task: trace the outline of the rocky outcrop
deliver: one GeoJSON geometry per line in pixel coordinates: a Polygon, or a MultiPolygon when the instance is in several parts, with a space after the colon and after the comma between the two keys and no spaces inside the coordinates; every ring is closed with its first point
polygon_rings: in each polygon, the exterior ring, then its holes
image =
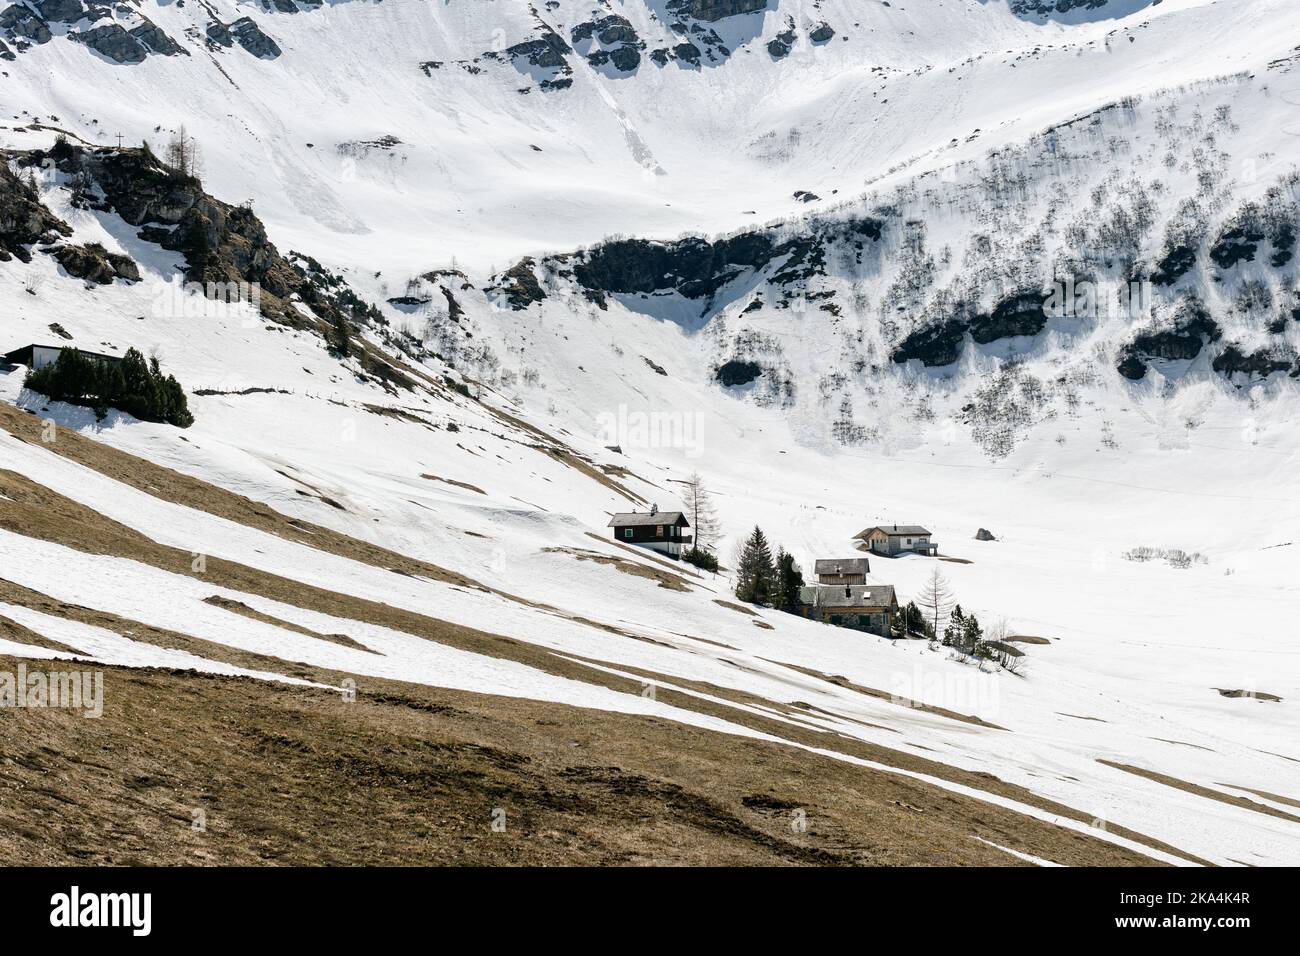
{"type": "Polygon", "coordinates": [[[669,10],[706,22],[714,22],[729,17],[761,11],[767,8],[769,0],[669,0],[665,7],[669,10]]]}
{"type": "Polygon", "coordinates": [[[796,40],[796,33],[792,24],[767,43],[766,47],[769,54],[775,59],[780,59],[790,54],[796,40]]]}
{"type": "Polygon", "coordinates": [[[1048,319],[1044,306],[1046,295],[1037,291],[1016,293],[1000,301],[988,315],[975,315],[968,327],[975,342],[984,345],[1003,338],[1038,335],[1044,328],[1048,319]]]}
{"type": "Polygon", "coordinates": [[[47,22],[58,22],[72,24],[87,16],[87,10],[81,0],[33,0],[32,5],[47,22]]]}
{"type": "Polygon", "coordinates": [[[137,264],[127,256],[110,252],[97,242],[85,245],[62,245],[42,250],[54,257],[69,275],[99,284],[110,284],[117,278],[131,283],[140,281],[141,277],[137,264]]]}
{"type": "Polygon", "coordinates": [[[835,30],[829,25],[823,22],[815,29],[809,33],[809,40],[816,44],[826,43],[836,35],[835,30]]]}
{"type": "Polygon", "coordinates": [[[646,294],[672,290],[689,299],[709,299],[723,286],[747,271],[771,270],[767,281],[779,285],[799,284],[825,271],[825,246],[833,240],[858,245],[881,238],[883,224],[868,218],[826,223],[799,237],[787,238],[768,231],[754,231],[715,241],[694,237],[670,242],[635,239],[609,241],[572,257],[572,273],[583,289],[604,294],[646,294]]]}
{"type": "Polygon", "coordinates": [[[144,46],[149,53],[167,56],[189,54],[150,20],[143,18],[143,22],[130,30],[131,36],[144,46]]]}
{"type": "Polygon", "coordinates": [[[68,34],[68,38],[85,45],[118,64],[134,64],[142,62],[149,53],[144,45],[119,24],[112,23],[87,30],[68,34]]]}
{"type": "Polygon", "coordinates": [[[758,379],[763,373],[763,367],[754,362],[738,360],[731,360],[718,367],[714,377],[723,387],[734,387],[746,385],[758,379]]]}
{"type": "Polygon", "coordinates": [[[229,28],[231,34],[241,47],[254,56],[263,59],[274,59],[280,56],[282,52],[278,45],[249,17],[244,17],[232,23],[229,28]]]}
{"type": "Polygon", "coordinates": [[[13,4],[0,13],[0,31],[20,48],[27,43],[39,45],[50,41],[52,35],[47,22],[29,8],[18,4],[13,4]]]}
{"type": "Polygon", "coordinates": [[[1300,374],[1300,364],[1296,363],[1295,355],[1286,353],[1275,348],[1264,348],[1247,354],[1237,344],[1230,344],[1212,362],[1213,371],[1230,376],[1236,374],[1265,377],[1275,372],[1291,370],[1294,377],[1300,374]]]}
{"type": "Polygon", "coordinates": [[[206,35],[210,43],[221,47],[232,48],[236,42],[247,52],[261,59],[275,59],[283,53],[276,43],[249,17],[244,17],[228,25],[215,19],[206,29],[206,35]]]}
{"type": "Polygon", "coordinates": [[[16,258],[23,262],[31,262],[31,255],[28,246],[38,243],[49,243],[61,236],[70,235],[72,230],[43,204],[34,189],[11,171],[7,162],[0,161],[0,263],[16,258]]]}
{"type": "MultiPolygon", "coordinates": [[[[1046,17],[1055,14],[1063,14],[1078,10],[1090,11],[1105,8],[1109,0],[1011,0],[1011,11],[1022,16],[1046,17]]],[[[1163,0],[1149,0],[1152,5],[1159,4],[1163,0]]]]}
{"type": "Polygon", "coordinates": [[[939,367],[956,362],[960,356],[963,342],[967,332],[977,344],[988,344],[1001,339],[1037,335],[1046,327],[1047,319],[1044,303],[1047,297],[1041,291],[1022,291],[1003,298],[989,313],[973,313],[964,307],[945,320],[925,325],[914,330],[899,343],[891,355],[894,362],[901,363],[916,359],[928,367],[939,367]]]}
{"type": "Polygon", "coordinates": [[[501,275],[499,284],[492,290],[502,293],[513,311],[521,311],[533,304],[543,301],[546,296],[537,279],[535,272],[536,262],[531,258],[526,258],[501,275]]]}
{"type": "Polygon", "coordinates": [[[1206,345],[1221,339],[1221,329],[1197,300],[1188,300],[1171,328],[1146,332],[1139,335],[1122,350],[1117,370],[1129,380],[1141,380],[1147,372],[1149,360],[1157,358],[1167,360],[1194,360],[1206,345]]]}
{"type": "Polygon", "coordinates": [[[583,53],[592,66],[611,64],[620,72],[631,72],[639,66],[645,45],[630,22],[620,15],[612,14],[574,26],[570,35],[575,49],[583,53]]]}
{"type": "Polygon", "coordinates": [[[891,356],[894,363],[903,363],[915,359],[920,360],[926,367],[939,367],[955,363],[959,359],[968,325],[967,321],[955,318],[914,329],[894,350],[891,356]]]}
{"type": "Polygon", "coordinates": [[[979,528],[975,535],[975,540],[986,541],[996,541],[997,539],[993,533],[984,528],[979,528]]]}

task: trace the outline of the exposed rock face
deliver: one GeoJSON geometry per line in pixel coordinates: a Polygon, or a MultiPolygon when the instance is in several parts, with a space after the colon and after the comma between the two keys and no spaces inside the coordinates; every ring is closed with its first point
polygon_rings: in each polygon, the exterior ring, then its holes
{"type": "Polygon", "coordinates": [[[1047,316],[1044,306],[1046,296],[1040,291],[1022,291],[1004,298],[987,314],[969,312],[965,309],[943,321],[915,329],[893,350],[892,359],[899,364],[916,358],[928,367],[938,367],[954,363],[959,359],[965,334],[969,332],[976,343],[987,344],[1005,338],[1037,335],[1046,327],[1047,316]]]}
{"type": "Polygon", "coordinates": [[[715,379],[725,387],[733,387],[745,385],[759,378],[763,373],[763,367],[756,363],[748,361],[732,360],[719,367],[715,373],[715,379]]]}
{"type": "Polygon", "coordinates": [[[793,48],[796,38],[795,30],[791,26],[777,35],[767,43],[766,48],[773,59],[780,59],[788,55],[793,48]]]}
{"type": "Polygon", "coordinates": [[[13,4],[0,13],[0,28],[10,40],[21,41],[29,41],[35,44],[43,44],[51,40],[51,33],[45,20],[27,7],[13,4]]]}
{"type": "Polygon", "coordinates": [[[1035,291],[1016,293],[999,302],[990,315],[977,315],[971,320],[970,331],[974,340],[980,344],[987,344],[999,339],[1021,336],[1035,336],[1046,326],[1047,316],[1044,308],[1045,294],[1035,291]]]}
{"type": "MultiPolygon", "coordinates": [[[[1020,15],[1028,15],[1047,16],[1053,13],[1066,13],[1076,10],[1095,10],[1105,7],[1109,0],[1011,0],[1011,11],[1020,15]]],[[[1162,0],[1152,0],[1152,5],[1158,5],[1162,0]]]]}
{"type": "Polygon", "coordinates": [[[619,15],[613,14],[600,18],[591,20],[574,27],[570,35],[575,48],[584,52],[588,61],[595,67],[610,63],[620,72],[631,72],[639,66],[645,44],[627,19],[619,15]]]}
{"type": "Polygon", "coordinates": [[[255,21],[248,17],[244,17],[228,25],[215,20],[206,28],[206,36],[211,43],[230,49],[237,42],[244,50],[261,59],[274,59],[280,56],[282,51],[274,41],[262,31],[255,21]]]}
{"type": "Polygon", "coordinates": [[[146,18],[143,23],[133,28],[129,31],[132,37],[145,46],[148,52],[166,56],[189,54],[152,22],[146,18]]]}
{"type": "Polygon", "coordinates": [[[143,61],[147,55],[147,49],[120,24],[114,23],[97,27],[85,31],[68,34],[69,39],[82,43],[119,64],[135,64],[143,61]]]}
{"type": "Polygon", "coordinates": [[[1293,369],[1292,376],[1300,376],[1300,364],[1295,364],[1295,356],[1268,347],[1248,354],[1243,352],[1235,343],[1227,346],[1221,354],[1214,359],[1212,366],[1215,371],[1227,375],[1241,373],[1253,376],[1266,376],[1275,372],[1293,369]]]}
{"type": "Polygon", "coordinates": [[[816,29],[809,33],[809,38],[812,43],[824,43],[829,41],[836,35],[834,29],[829,25],[825,23],[821,23],[816,29]]]}
{"type": "Polygon", "coordinates": [[[101,245],[94,243],[85,245],[61,245],[44,251],[52,255],[70,275],[100,284],[109,284],[119,278],[129,282],[139,282],[141,277],[138,267],[134,261],[127,256],[109,252],[101,245]]]}
{"type": "Polygon", "coordinates": [[[88,14],[81,0],[34,0],[33,5],[45,20],[70,24],[76,22],[88,14]]]}
{"type": "Polygon", "coordinates": [[[714,242],[697,237],[670,242],[630,239],[604,243],[574,258],[573,277],[589,292],[620,294],[647,294],[659,291],[674,291],[689,299],[707,299],[746,270],[774,269],[767,281],[780,285],[799,283],[824,272],[826,242],[835,239],[857,244],[881,238],[883,225],[872,218],[837,222],[803,236],[786,238],[764,231],[748,232],[714,242]]]}
{"type": "Polygon", "coordinates": [[[691,16],[695,19],[708,22],[714,22],[732,16],[764,10],[768,5],[768,0],[670,0],[666,5],[667,9],[691,16]]]}
{"type": "Polygon", "coordinates": [[[247,52],[261,59],[274,59],[280,56],[282,51],[272,39],[262,31],[255,21],[247,16],[236,21],[230,25],[230,32],[234,38],[247,52]]]}
{"type": "Polygon", "coordinates": [[[983,528],[979,528],[975,536],[975,540],[986,541],[995,541],[998,539],[991,532],[983,528]]]}
{"type": "Polygon", "coordinates": [[[497,290],[503,293],[510,304],[512,311],[520,311],[546,298],[545,294],[538,281],[534,270],[536,263],[531,257],[523,260],[502,275],[497,290]]]}
{"type": "Polygon", "coordinates": [[[1123,349],[1118,367],[1119,373],[1132,380],[1140,380],[1146,375],[1149,359],[1191,360],[1196,358],[1206,344],[1216,341],[1221,337],[1221,330],[1199,302],[1190,299],[1171,329],[1146,332],[1139,335],[1123,349]]]}
{"type": "Polygon", "coordinates": [[[32,256],[26,247],[33,244],[53,242],[60,235],[70,235],[72,230],[45,207],[34,190],[11,171],[7,162],[0,161],[0,262],[6,262],[16,257],[23,262],[29,262],[32,256]]]}
{"type": "Polygon", "coordinates": [[[927,367],[938,367],[955,363],[960,356],[968,322],[962,319],[950,319],[942,322],[916,329],[905,338],[893,352],[891,357],[896,364],[918,359],[927,367]]]}

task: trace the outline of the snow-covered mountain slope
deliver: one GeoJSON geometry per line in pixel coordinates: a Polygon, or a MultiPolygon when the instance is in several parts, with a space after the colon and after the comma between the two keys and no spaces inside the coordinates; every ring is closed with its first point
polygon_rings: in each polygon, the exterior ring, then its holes
{"type": "MultiPolygon", "coordinates": [[[[666,3],[435,4],[141,6],[182,51],[126,62],[62,34],[94,27],[47,16],[49,42],[32,40],[5,65],[6,147],[49,150],[56,129],[106,148],[147,138],[159,151],[182,121],[203,150],[204,217],[235,224],[215,261],[269,285],[262,309],[217,304],[173,283],[202,273],[174,208],[137,209],[111,172],[140,154],[105,149],[77,168],[13,153],[14,176],[36,184],[0,229],[22,253],[0,264],[5,347],[50,341],[102,352],[152,352],[187,388],[197,423],[185,431],[48,403],[0,371],[0,616],[73,652],[4,642],[5,654],[70,653],[133,666],[192,666],[313,682],[396,680],[643,715],[741,736],[765,735],[990,803],[1162,861],[1267,864],[1300,860],[1296,647],[1286,626],[1297,597],[1296,280],[1283,225],[1295,224],[1292,5],[1279,2],[1043,5],[976,1],[930,6],[666,3]],[[918,641],[890,642],[732,603],[727,581],[621,548],[604,527],[611,511],[680,505],[680,481],[698,470],[718,498],[722,558],[757,523],[801,561],[851,554],[856,532],[876,522],[925,523],[946,559],[872,559],[873,578],[913,600],[938,566],[965,608],[1031,637],[1024,675],[982,670],[918,641]],[[1041,301],[1064,280],[1093,281],[1103,303],[1131,280],[1150,283],[1143,307],[1042,314],[1041,301]],[[41,249],[92,245],[129,257],[138,275],[86,282],[41,249]],[[366,351],[336,358],[321,336],[354,294],[376,306],[353,326],[366,351]],[[256,40],[207,43],[208,25],[245,16],[276,43],[277,56],[256,40]],[[1190,567],[1125,558],[1142,549],[1186,551],[1190,567]],[[165,649],[138,638],[144,625],[176,636],[165,649]],[[666,242],[592,245],[612,234],[666,242]],[[107,616],[87,624],[60,604],[107,616]]],[[[1050,860],[1058,848],[1028,839],[1012,848],[1050,860]]]]}
{"type": "MultiPolygon", "coordinates": [[[[96,8],[98,25],[47,20],[50,42],[34,43],[3,67],[7,119],[17,127],[39,119],[104,145],[161,141],[182,123],[202,143],[210,189],[231,202],[251,198],[290,248],[313,247],[318,258],[370,270],[415,272],[456,261],[475,270],[503,267],[525,253],[567,248],[619,233],[670,238],[686,230],[714,233],[802,210],[793,193],[807,189],[828,203],[1024,139],[1065,117],[1168,86],[1265,66],[1290,52],[1295,10],[1286,0],[1118,2],[1048,18],[1014,12],[1006,0],[954,0],[943,7],[824,0],[814,5],[772,0],[749,12],[707,21],[673,12],[710,5],[560,0],[548,3],[393,0],[261,7],[217,0],[201,4],[138,7],[181,51],[124,64],[62,35],[121,19],[123,31],[140,27],[125,6],[96,8]],[[644,49],[630,72],[590,63],[593,53],[629,42],[573,39],[586,23],[621,16],[644,49]],[[268,59],[210,38],[211,25],[246,18],[274,41],[281,54],[268,59]],[[652,55],[686,39],[702,51],[697,65],[678,56],[659,67],[652,55]],[[555,65],[528,46],[552,35],[566,48],[555,65]],[[789,30],[790,53],[775,58],[769,47],[789,30]],[[829,41],[809,39],[823,21],[836,31],[829,41]],[[571,85],[543,90],[548,77],[571,85]]],[[[78,0],[49,1],[69,19],[83,9],[78,0]]],[[[8,145],[28,146],[19,130],[9,130],[8,145]]]]}

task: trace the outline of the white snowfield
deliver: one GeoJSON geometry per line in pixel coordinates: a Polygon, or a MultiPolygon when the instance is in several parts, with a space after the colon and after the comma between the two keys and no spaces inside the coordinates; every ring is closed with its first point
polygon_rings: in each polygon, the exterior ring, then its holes
{"type": "MultiPolygon", "coordinates": [[[[394,573],[171,503],[0,431],[0,471],[14,471],[163,544],[551,649],[602,668],[791,724],[815,727],[999,778],[1087,814],[1087,825],[938,778],[921,778],[1179,864],[1193,857],[1224,865],[1300,865],[1300,824],[1138,776],[1099,761],[1133,766],[1293,816],[1300,796],[1300,434],[1295,380],[1230,381],[1199,362],[1158,366],[1136,385],[1113,371],[1128,319],[1050,332],[1015,351],[1028,375],[1073,384],[993,458],[962,418],[972,390],[1012,356],[1000,346],[967,347],[957,367],[853,372],[857,358],[883,347],[878,310],[891,276],[867,277],[861,315],[763,311],[743,317],[745,276],[726,292],[735,306],[707,318],[680,296],[622,297],[601,311],[561,281],[541,304],[516,313],[481,292],[523,254],[563,253],[613,233],[670,238],[684,231],[720,233],[845,205],[841,215],[892,203],[927,221],[929,249],[955,252],[940,274],[953,280],[975,234],[987,229],[1002,254],[1060,203],[1062,230],[1115,175],[1164,179],[1148,253],[1199,172],[1189,157],[1211,137],[1223,177],[1221,218],[1278,181],[1300,156],[1300,77],[1268,65],[1294,54],[1300,10],[1287,0],[1123,2],[1046,21],[1016,17],[1004,1],[927,4],[772,3],[748,39],[715,25],[732,52],[722,63],[655,66],[645,54],[671,40],[640,3],[611,4],[648,42],[635,77],[604,74],[573,55],[573,87],[543,92],[510,64],[484,60],[473,74],[456,63],[534,37],[525,3],[342,2],[289,17],[213,0],[226,22],[250,14],[284,51],[276,60],[204,49],[183,34],[200,7],[148,6],[150,18],[194,54],[120,67],[60,40],[22,52],[5,79],[12,126],[0,128],[0,146],[49,146],[54,125],[98,143],[164,139],[182,121],[203,146],[205,189],[226,201],[250,199],[279,248],[312,254],[381,305],[421,272],[457,264],[476,288],[459,294],[480,364],[427,367],[475,380],[482,402],[447,393],[382,391],[330,356],[317,336],[269,325],[249,311],[186,316],[163,304],[181,258],[142,241],[115,215],[71,208],[59,177],[45,173],[42,197],[76,234],[136,258],[145,281],[88,288],[46,256],[0,264],[0,352],[31,342],[58,344],[51,322],[87,350],[152,352],[190,390],[195,426],[178,429],[47,403],[22,388],[22,370],[0,374],[0,398],[96,440],[340,532],[436,564],[522,600],[394,573]],[[760,608],[755,617],[716,603],[733,600],[729,578],[680,569],[690,590],[677,591],[589,556],[663,567],[615,545],[605,524],[613,511],[681,507],[681,480],[700,472],[719,506],[721,560],[757,524],[811,575],[815,558],[854,556],[854,534],[876,523],[924,524],[949,560],[871,558],[872,579],[915,601],[937,566],[967,612],[1036,638],[1021,675],[960,662],[921,641],[892,642],[760,608]],[[713,380],[741,326],[779,342],[798,397],[783,407],[713,380]],[[1073,158],[1048,169],[1039,133],[1130,95],[1141,103],[1060,138],[1073,158]],[[989,211],[979,196],[1004,149],[1028,183],[1019,206],[989,211]],[[616,476],[638,503],[549,454],[535,433],[501,419],[497,409],[541,430],[616,476]],[[829,435],[843,389],[855,389],[854,419],[877,437],[848,447],[829,435]],[[1189,568],[1123,557],[1142,546],[1201,555],[1189,568]],[[798,42],[781,61],[765,50],[794,15],[798,42]],[[982,719],[985,727],[905,705],[909,699],[982,719]],[[1169,844],[1180,856],[1124,840],[1117,827],[1169,844]],[[701,684],[771,702],[769,708],[699,691],[701,684]],[[813,45],[806,33],[824,19],[837,36],[813,45]],[[402,409],[429,422],[376,414],[366,406],[402,409]],[[801,188],[823,197],[811,209],[791,198],[801,188]],[[1173,144],[1169,116],[1195,130],[1173,144]],[[894,695],[873,697],[814,674],[894,695]],[[1280,702],[1218,692],[1263,692],[1280,702]]],[[[735,734],[763,736],[740,724],[409,635],[233,591],[124,558],[97,556],[0,530],[0,577],[57,599],[279,660],[370,676],[666,718],[735,734]],[[314,632],[346,635],[370,653],[205,604],[216,595],[314,632]]],[[[254,671],[0,603],[0,615],[103,663],[195,669],[300,682],[288,675],[254,671]]],[[[1200,262],[1189,281],[1226,314],[1225,335],[1248,338],[1254,326],[1226,304],[1250,270],[1221,285],[1200,262]]],[[[590,4],[566,0],[536,14],[567,38],[590,4]]],[[[429,316],[384,305],[386,317],[417,332],[429,316]]],[[[62,653],[3,641],[3,654],[62,658],[62,653]]],[[[849,277],[826,280],[852,302],[849,277]]]]}

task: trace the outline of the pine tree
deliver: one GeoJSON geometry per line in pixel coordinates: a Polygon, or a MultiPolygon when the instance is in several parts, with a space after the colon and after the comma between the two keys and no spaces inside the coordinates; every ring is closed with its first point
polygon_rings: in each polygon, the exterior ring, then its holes
{"type": "Polygon", "coordinates": [[[962,630],[962,644],[967,653],[980,654],[983,635],[982,629],[975,614],[964,619],[962,630]]]}
{"type": "Polygon", "coordinates": [[[797,613],[801,604],[800,589],[804,587],[805,583],[801,570],[792,555],[779,548],[775,564],[775,573],[776,585],[773,603],[778,609],[791,613],[797,613]]]}
{"type": "Polygon", "coordinates": [[[743,601],[755,604],[768,604],[775,590],[775,573],[771,551],[766,537],[760,528],[756,526],[744,545],[737,563],[737,577],[736,596],[743,601]]]}
{"type": "Polygon", "coordinates": [[[962,646],[965,624],[965,617],[960,604],[956,604],[949,615],[948,623],[943,633],[943,644],[953,646],[962,646]]]}
{"type": "Polygon", "coordinates": [[[330,351],[337,357],[345,358],[350,354],[351,346],[351,334],[348,321],[342,311],[337,311],[332,329],[328,339],[330,351]]]}

